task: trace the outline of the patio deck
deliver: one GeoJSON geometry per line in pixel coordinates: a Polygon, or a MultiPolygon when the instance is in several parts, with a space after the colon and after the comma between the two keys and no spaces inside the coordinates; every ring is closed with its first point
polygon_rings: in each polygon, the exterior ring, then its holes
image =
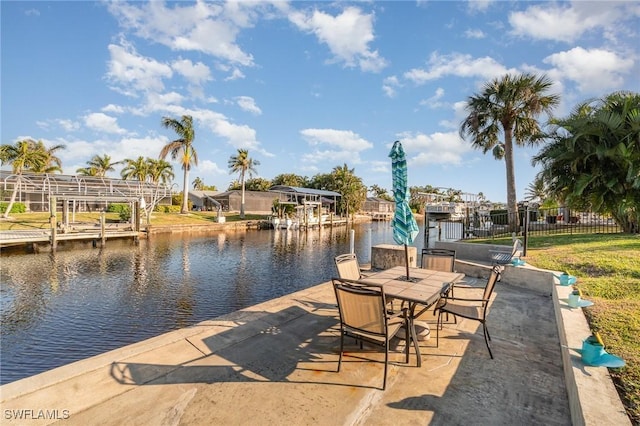
{"type": "MultiPolygon", "coordinates": [[[[417,368],[413,350],[409,366],[403,365],[403,353],[392,354],[386,391],[381,391],[383,364],[365,359],[384,360],[377,348],[363,355],[357,348],[344,359],[341,373],[336,372],[339,344],[337,312],[334,293],[329,282],[187,328],[166,334],[0,387],[3,424],[49,424],[58,419],[63,425],[205,425],[218,424],[241,425],[296,425],[481,424],[502,425],[525,424],[565,425],[582,423],[573,421],[563,367],[563,351],[555,319],[554,297],[501,282],[497,287],[489,322],[495,360],[490,359],[477,323],[459,319],[457,324],[446,324],[437,349],[434,339],[421,342],[422,368],[417,368]],[[20,413],[49,415],[51,421],[15,419],[20,413]]],[[[598,419],[598,424],[620,424],[620,415],[598,419]]],[[[590,376],[596,368],[581,366],[583,371],[590,376]]]]}

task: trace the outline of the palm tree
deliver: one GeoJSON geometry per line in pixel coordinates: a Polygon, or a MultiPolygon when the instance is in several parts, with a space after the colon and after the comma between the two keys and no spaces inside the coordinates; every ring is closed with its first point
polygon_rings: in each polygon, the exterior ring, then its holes
{"type": "Polygon", "coordinates": [[[3,217],[8,218],[21,184],[23,170],[43,168],[46,163],[47,159],[45,151],[36,149],[38,143],[31,139],[17,141],[15,145],[4,145],[0,146],[0,160],[3,164],[7,163],[12,165],[12,171],[16,176],[16,180],[10,200],[3,217]]]}
{"type": "Polygon", "coordinates": [[[526,192],[526,199],[530,201],[537,201],[541,203],[547,199],[547,193],[546,186],[544,180],[541,175],[537,175],[533,182],[528,185],[526,192]]]}
{"type": "Polygon", "coordinates": [[[183,115],[180,121],[169,117],[162,117],[162,126],[166,128],[170,128],[175,131],[179,138],[170,142],[162,148],[159,158],[164,159],[169,153],[174,161],[178,159],[184,172],[183,181],[183,197],[181,210],[181,214],[188,214],[188,177],[191,166],[198,164],[197,153],[193,147],[193,143],[195,136],[192,117],[188,115],[183,115]]]}
{"type": "Polygon", "coordinates": [[[367,187],[363,184],[361,179],[354,174],[354,169],[349,169],[346,163],[341,166],[337,166],[332,170],[333,184],[333,190],[341,194],[341,207],[348,219],[350,213],[354,213],[360,209],[366,198],[367,187]]]}
{"type": "Polygon", "coordinates": [[[203,180],[199,177],[196,177],[192,183],[194,190],[199,190],[199,191],[203,190],[205,185],[204,184],[203,180]]]}
{"type": "Polygon", "coordinates": [[[102,155],[94,155],[88,162],[87,160],[88,169],[95,173],[93,176],[105,177],[108,172],[115,170],[114,166],[124,163],[122,161],[112,162],[110,156],[106,154],[102,155]]]}
{"type": "Polygon", "coordinates": [[[500,160],[504,158],[506,169],[507,195],[507,206],[511,231],[516,230],[518,223],[514,157],[514,144],[521,146],[528,145],[535,146],[545,138],[536,117],[543,113],[550,114],[552,109],[559,103],[559,96],[555,94],[547,94],[553,83],[548,77],[526,73],[514,76],[508,74],[485,84],[481,92],[468,98],[466,109],[469,113],[460,126],[461,138],[470,137],[473,147],[480,149],[485,153],[492,149],[495,158],[500,160]],[[504,142],[498,141],[501,134],[504,138],[504,142]]]}
{"type": "Polygon", "coordinates": [[[156,160],[157,159],[147,158],[148,171],[148,175],[152,183],[156,184],[161,184],[165,185],[169,182],[174,179],[173,167],[170,163],[164,160],[160,159],[156,160]]]}
{"type": "Polygon", "coordinates": [[[30,168],[34,173],[49,173],[62,172],[62,162],[60,158],[55,155],[56,151],[67,148],[62,144],[54,145],[48,148],[47,148],[42,141],[38,141],[33,145],[33,149],[42,153],[44,161],[30,168]]]}
{"type": "Polygon", "coordinates": [[[556,128],[553,134],[553,140],[545,146],[533,159],[533,165],[542,164],[541,174],[547,185],[550,194],[564,201],[572,208],[590,207],[601,213],[610,213],[625,232],[639,232],[640,220],[640,129],[640,94],[631,92],[616,92],[600,99],[592,100],[579,104],[567,118],[552,120],[556,128]]]}
{"type": "Polygon", "coordinates": [[[230,173],[239,173],[241,185],[241,203],[240,218],[245,219],[245,179],[247,172],[251,178],[255,172],[257,174],[256,166],[260,165],[260,162],[249,157],[247,149],[238,149],[237,155],[232,155],[228,161],[228,166],[230,170],[230,173]]]}
{"type": "Polygon", "coordinates": [[[125,159],[124,161],[125,165],[121,171],[121,176],[123,180],[134,179],[142,182],[146,181],[149,176],[149,161],[140,155],[136,160],[130,159],[125,159]]]}

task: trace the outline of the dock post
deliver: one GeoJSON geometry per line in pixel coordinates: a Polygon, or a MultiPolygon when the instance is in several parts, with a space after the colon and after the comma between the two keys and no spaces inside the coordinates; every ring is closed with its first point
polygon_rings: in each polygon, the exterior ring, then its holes
{"type": "Polygon", "coordinates": [[[104,247],[106,242],[105,222],[106,221],[105,217],[105,213],[104,208],[101,212],[100,216],[101,236],[101,247],[104,247]]]}
{"type": "Polygon", "coordinates": [[[49,210],[50,214],[49,221],[50,219],[51,237],[51,247],[52,251],[55,251],[57,247],[57,228],[56,217],[57,197],[49,197],[49,210]]]}

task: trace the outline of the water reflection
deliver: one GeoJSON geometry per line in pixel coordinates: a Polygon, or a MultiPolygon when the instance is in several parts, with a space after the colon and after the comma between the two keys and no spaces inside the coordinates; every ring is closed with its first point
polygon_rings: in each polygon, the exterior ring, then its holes
{"type": "MultiPolygon", "coordinates": [[[[52,253],[3,255],[0,270],[1,371],[0,382],[5,383],[154,336],[170,330],[184,327],[327,281],[334,275],[333,257],[349,250],[349,232],[345,227],[310,231],[282,230],[218,233],[207,235],[157,235],[136,245],[126,241],[109,241],[104,248],[71,250],[52,253]]],[[[370,246],[382,243],[394,243],[388,222],[355,225],[355,250],[362,263],[370,262],[370,246]]],[[[422,234],[413,245],[422,248],[422,234]]]]}

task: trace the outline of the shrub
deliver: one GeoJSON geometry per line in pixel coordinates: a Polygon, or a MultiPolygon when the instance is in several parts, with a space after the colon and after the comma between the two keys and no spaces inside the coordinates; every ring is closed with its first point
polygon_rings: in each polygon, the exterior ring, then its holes
{"type": "MultiPolygon", "coordinates": [[[[24,203],[16,202],[15,202],[12,207],[10,213],[25,213],[26,211],[26,207],[24,203]]],[[[8,202],[0,202],[0,213],[5,213],[8,206],[8,202]]]]}

